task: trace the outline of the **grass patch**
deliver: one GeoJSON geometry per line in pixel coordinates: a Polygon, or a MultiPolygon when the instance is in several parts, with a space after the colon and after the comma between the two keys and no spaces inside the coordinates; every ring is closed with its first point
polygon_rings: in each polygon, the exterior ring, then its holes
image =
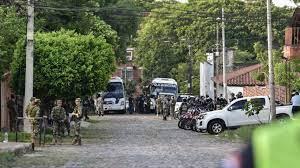
{"type": "Polygon", "coordinates": [[[247,126],[241,127],[237,129],[233,130],[228,130],[224,131],[221,135],[220,133],[220,137],[225,138],[231,140],[241,140],[245,142],[248,142],[251,138],[254,130],[260,126],[258,125],[250,125],[252,126],[247,126]]]}
{"type": "Polygon", "coordinates": [[[3,153],[0,153],[0,167],[8,167],[8,168],[12,167],[11,164],[11,163],[15,162],[16,158],[16,157],[13,153],[7,152],[3,153]]]}

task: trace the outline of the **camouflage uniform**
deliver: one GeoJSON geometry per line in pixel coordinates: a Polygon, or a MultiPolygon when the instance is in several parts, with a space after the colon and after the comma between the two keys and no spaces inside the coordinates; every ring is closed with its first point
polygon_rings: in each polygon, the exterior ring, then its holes
{"type": "Polygon", "coordinates": [[[173,96],[171,99],[170,106],[170,113],[171,117],[175,118],[175,110],[176,100],[173,96]]]}
{"type": "Polygon", "coordinates": [[[103,116],[104,115],[103,106],[103,101],[102,97],[98,97],[96,102],[98,115],[100,116],[101,114],[103,116]]]}
{"type": "Polygon", "coordinates": [[[72,121],[74,121],[74,125],[73,126],[75,134],[75,136],[72,143],[74,145],[78,143],[78,145],[81,145],[80,127],[80,123],[82,114],[82,110],[81,106],[76,106],[74,109],[73,113],[72,114],[72,121]]]}
{"type": "Polygon", "coordinates": [[[63,131],[62,129],[64,129],[64,121],[66,118],[66,113],[64,108],[62,107],[56,106],[52,109],[51,113],[51,117],[53,120],[53,142],[55,145],[58,141],[60,143],[62,142],[62,138],[61,135],[63,131]]]}
{"type": "Polygon", "coordinates": [[[37,139],[39,132],[39,123],[38,119],[35,119],[40,116],[40,109],[39,105],[40,101],[39,99],[36,99],[34,105],[30,105],[28,108],[28,115],[30,119],[29,120],[31,124],[31,130],[32,128],[31,135],[31,141],[33,144],[37,144],[37,139]]]}
{"type": "Polygon", "coordinates": [[[159,96],[156,101],[156,109],[158,114],[162,114],[163,105],[161,97],[159,96]]]}
{"type": "Polygon", "coordinates": [[[163,120],[167,120],[167,116],[169,115],[170,111],[170,102],[167,97],[163,100],[163,120]]]}
{"type": "Polygon", "coordinates": [[[26,106],[25,112],[26,116],[29,116],[29,111],[31,111],[33,107],[34,107],[32,103],[35,99],[34,97],[30,99],[30,103],[26,106]]]}

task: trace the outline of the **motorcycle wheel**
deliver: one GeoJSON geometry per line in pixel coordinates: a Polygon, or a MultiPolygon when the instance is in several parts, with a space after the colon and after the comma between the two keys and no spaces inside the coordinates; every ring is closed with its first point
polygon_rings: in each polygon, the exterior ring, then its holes
{"type": "Polygon", "coordinates": [[[185,130],[191,130],[191,122],[189,120],[185,122],[184,127],[185,130]]]}
{"type": "Polygon", "coordinates": [[[178,123],[178,127],[181,129],[183,129],[182,124],[182,120],[179,120],[178,123]]]}

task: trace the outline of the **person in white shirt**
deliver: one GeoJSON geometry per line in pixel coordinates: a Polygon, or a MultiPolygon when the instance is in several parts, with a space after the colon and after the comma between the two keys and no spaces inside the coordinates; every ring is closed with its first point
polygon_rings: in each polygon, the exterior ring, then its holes
{"type": "Polygon", "coordinates": [[[291,100],[292,106],[292,112],[293,114],[297,114],[300,113],[300,96],[298,92],[295,92],[295,94],[292,98],[291,100]]]}

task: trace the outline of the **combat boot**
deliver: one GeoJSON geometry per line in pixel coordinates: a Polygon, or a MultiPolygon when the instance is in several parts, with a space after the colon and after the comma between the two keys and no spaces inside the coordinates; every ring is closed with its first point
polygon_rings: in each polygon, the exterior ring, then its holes
{"type": "Polygon", "coordinates": [[[78,145],[81,146],[82,145],[81,138],[78,140],[78,145]]]}

